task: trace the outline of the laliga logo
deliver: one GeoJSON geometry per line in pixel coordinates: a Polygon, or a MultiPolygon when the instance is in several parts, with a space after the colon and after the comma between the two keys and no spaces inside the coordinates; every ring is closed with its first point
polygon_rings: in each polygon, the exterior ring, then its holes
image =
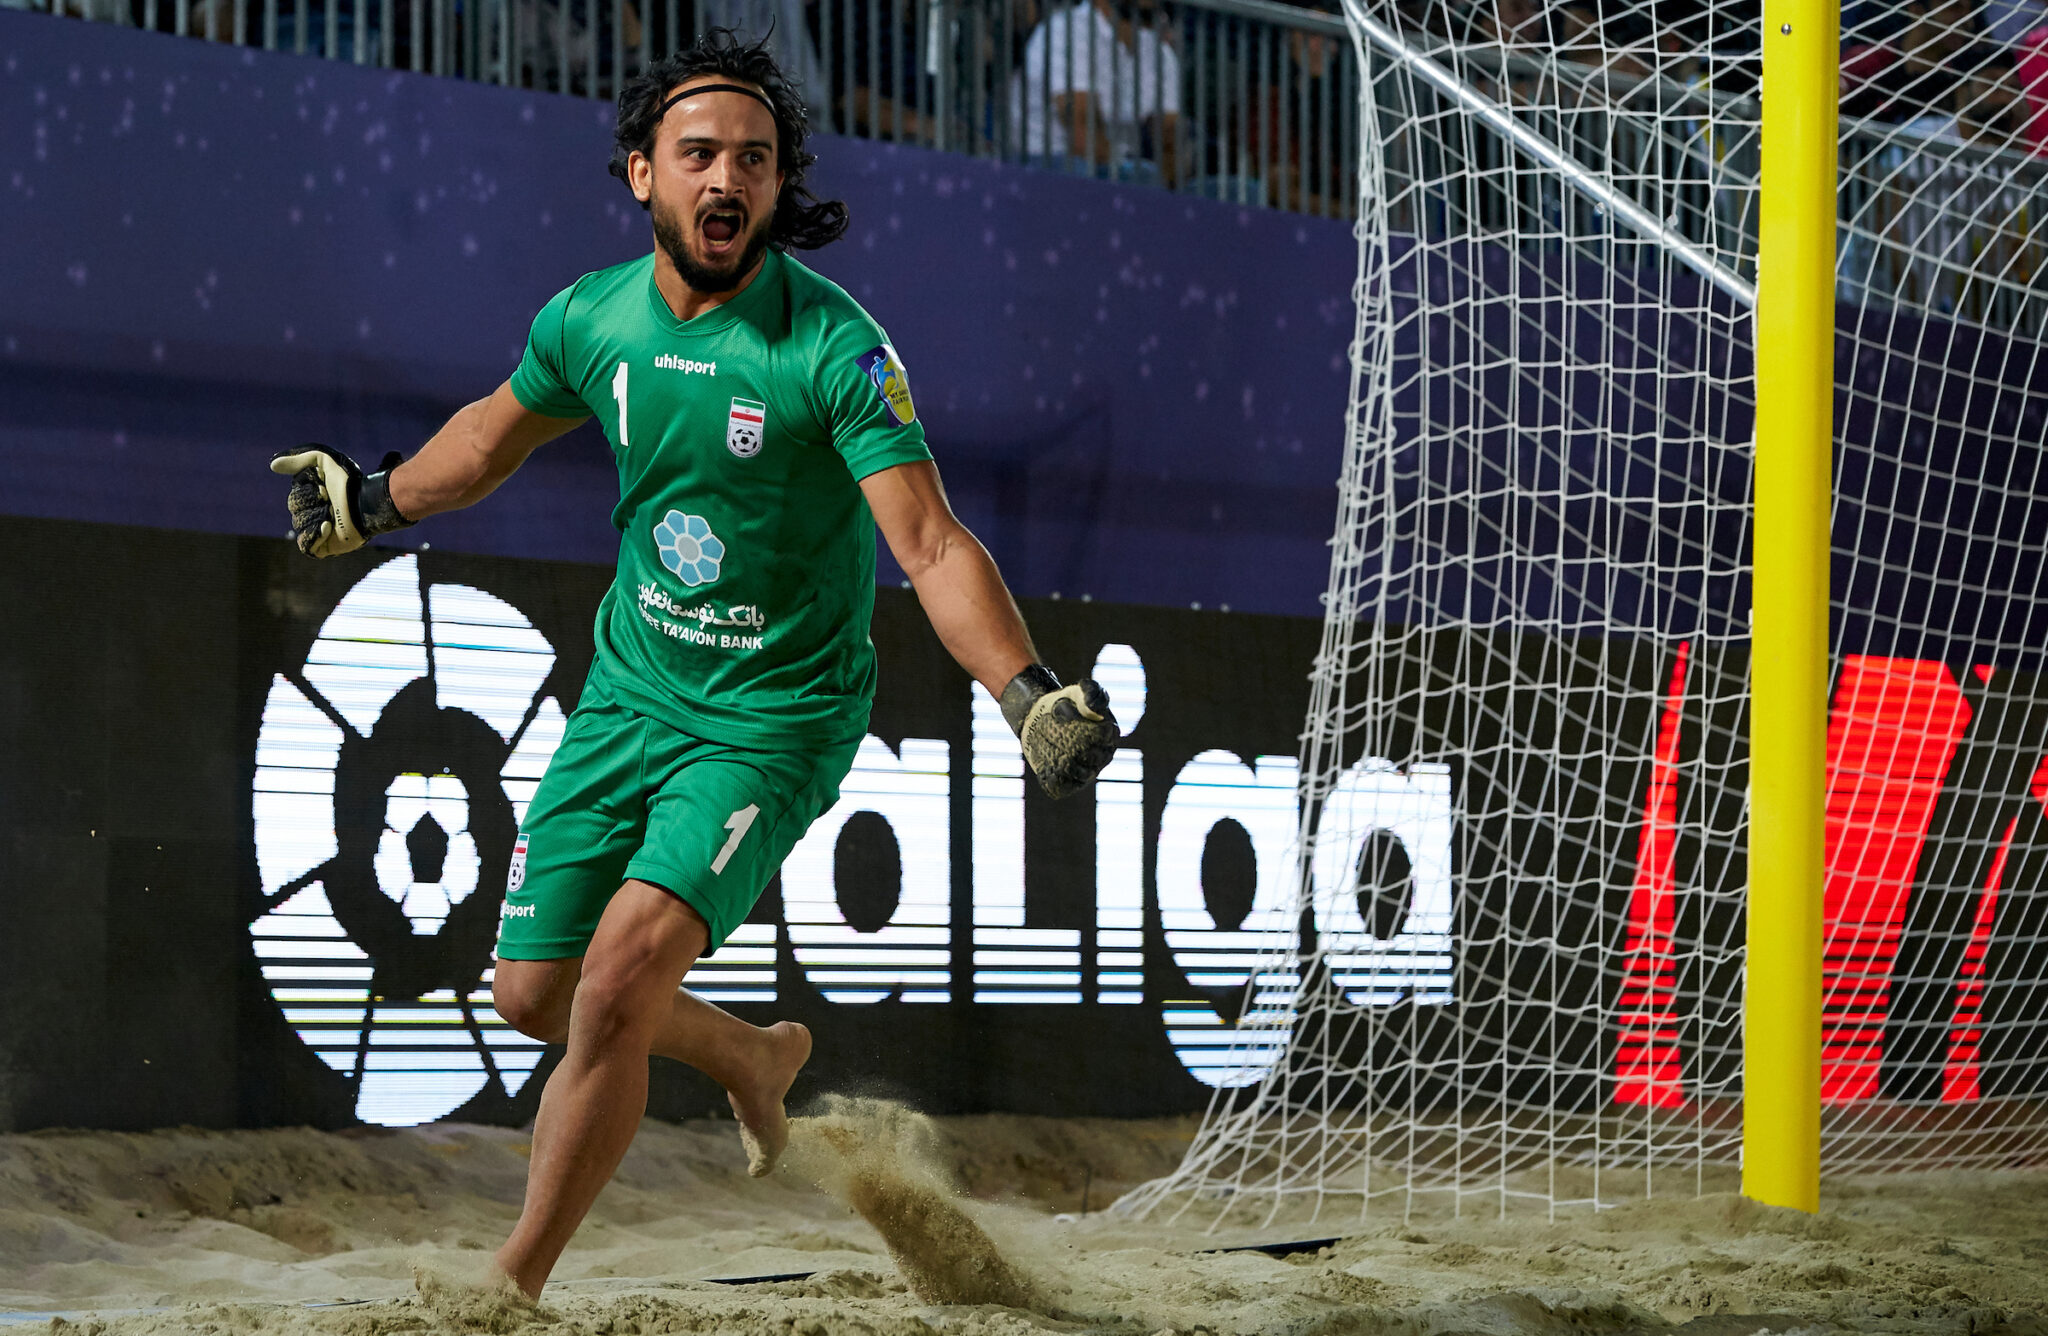
{"type": "Polygon", "coordinates": [[[422,585],[417,557],[406,555],[382,564],[352,588],[328,616],[299,673],[273,677],[258,738],[253,798],[254,835],[265,906],[250,928],[254,952],[283,1018],[320,1058],[354,1085],[356,1115],[365,1122],[402,1127],[442,1118],[494,1084],[510,1097],[526,1084],[543,1047],[506,1026],[490,1006],[492,952],[514,835],[566,724],[559,704],[543,690],[555,662],[552,647],[518,610],[487,592],[457,584],[422,585]]]}
{"type": "MultiPolygon", "coordinates": [[[[422,582],[415,556],[382,564],[348,592],[324,622],[300,673],[274,677],[257,743],[254,834],[265,905],[250,927],[256,957],[284,1018],[323,1061],[354,1084],[358,1118],[405,1126],[446,1116],[494,1084],[511,1097],[531,1078],[543,1047],[506,1027],[490,1006],[492,950],[519,824],[566,724],[548,685],[553,649],[517,609],[478,588],[422,582]]],[[[1301,814],[1296,757],[1204,750],[1179,766],[1157,810],[1147,805],[1146,670],[1133,646],[1108,644],[1093,665],[1129,735],[1095,785],[1095,933],[1027,921],[1024,759],[994,700],[973,689],[965,756],[944,739],[863,740],[838,800],[799,840],[782,868],[783,927],[795,966],[829,1003],[953,1003],[955,951],[971,949],[974,1005],[1121,1005],[1154,1017],[1186,1071],[1210,1087],[1256,1084],[1287,1049],[1300,988],[1299,913],[1293,908],[1301,814]],[[972,923],[958,922],[951,897],[955,785],[967,784],[972,923]],[[1149,905],[1156,918],[1169,968],[1147,970],[1149,905]]],[[[1452,797],[1447,766],[1365,759],[1345,770],[1318,807],[1308,862],[1315,944],[1329,983],[1357,1008],[1452,1000],[1452,797]]],[[[717,1003],[777,1002],[778,925],[747,922],[691,974],[692,990],[717,1003]]],[[[716,579],[716,540],[699,518],[671,515],[663,555],[716,579]]]]}
{"type": "MultiPolygon", "coordinates": [[[[1147,830],[1146,671],[1133,646],[1111,643],[1090,672],[1109,692],[1129,741],[1095,781],[1095,930],[1092,951],[1079,928],[1031,924],[1026,907],[1025,769],[1018,743],[987,693],[972,689],[968,775],[956,778],[951,747],[942,739],[905,738],[895,750],[871,735],[864,739],[837,801],[796,844],[782,869],[785,924],[796,964],[825,998],[841,1003],[950,1003],[954,944],[970,934],[974,1004],[1153,1006],[1183,1068],[1205,1085],[1231,1087],[1257,1083],[1288,1047],[1299,989],[1297,914],[1291,909],[1300,813],[1297,758],[1204,750],[1175,772],[1155,828],[1147,830]],[[956,922],[951,901],[951,792],[963,778],[969,787],[972,924],[956,922]],[[850,846],[886,849],[880,912],[853,913],[873,887],[841,885],[850,846]],[[1156,853],[1152,890],[1173,971],[1147,971],[1147,842],[1156,853]],[[1229,866],[1247,852],[1255,870],[1249,904],[1235,903],[1229,866]]],[[[1330,983],[1355,1007],[1441,1004],[1452,1000],[1452,799],[1448,766],[1365,759],[1345,770],[1320,806],[1310,864],[1317,946],[1330,983]]],[[[732,991],[705,995],[732,1000],[772,1000],[772,930],[762,929],[754,957],[735,961],[732,991]]]]}

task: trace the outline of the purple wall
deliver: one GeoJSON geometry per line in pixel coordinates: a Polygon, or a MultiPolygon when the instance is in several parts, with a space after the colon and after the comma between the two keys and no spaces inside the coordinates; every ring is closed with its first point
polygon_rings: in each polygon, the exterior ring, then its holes
{"type": "MultiPolygon", "coordinates": [[[[645,250],[645,217],[605,171],[611,110],[602,104],[248,51],[27,14],[0,13],[0,513],[272,535],[284,524],[280,490],[263,466],[272,449],[320,438],[364,459],[415,446],[456,406],[509,373],[537,306],[579,274],[645,250]]],[[[814,258],[883,320],[904,357],[954,500],[1021,594],[1315,615],[1325,579],[1347,387],[1355,249],[1342,225],[858,141],[821,139],[818,186],[850,201],[854,231],[814,258]]],[[[1446,315],[1400,323],[1396,349],[1415,360],[1421,340],[1484,339],[1485,371],[1421,377],[1408,360],[1389,461],[1398,497],[1452,466],[1424,444],[1449,435],[1497,440],[1469,517],[1470,580],[1437,579],[1397,541],[1384,604],[1395,622],[1556,618],[1587,625],[1662,626],[1674,609],[1747,607],[1747,591],[1685,573],[1737,561],[1745,527],[1659,528],[1657,503],[1696,484],[1681,432],[1657,431],[1707,395],[1725,441],[1747,440],[1749,407],[1724,389],[1746,372],[1746,349],[1665,312],[1697,305],[1689,291],[1660,303],[1656,275],[1582,274],[1566,288],[1629,294],[1620,322],[1540,294],[1555,286],[1515,272],[1563,262],[1489,246],[1396,258],[1397,315],[1415,291],[1524,294],[1468,330],[1446,315]],[[1606,529],[1548,502],[1561,462],[1628,495],[1606,529]],[[1567,560],[1553,586],[1505,547],[1507,533],[1555,533],[1567,560]],[[1571,347],[1618,366],[1603,382],[1573,384],[1566,416],[1556,367],[1571,347]],[[1675,375],[1696,339],[1714,343],[1717,377],[1675,375]]],[[[2048,646],[2048,599],[2015,557],[2048,546],[2047,366],[2033,344],[1938,321],[1845,307],[1838,354],[1837,649],[1989,663],[2048,646]]],[[[615,475],[594,430],[548,448],[486,506],[413,530],[413,539],[456,551],[610,562],[615,475]]],[[[1714,484],[1733,519],[1749,489],[1745,452],[1731,451],[1714,484]]]]}
{"type": "MultiPolygon", "coordinates": [[[[281,491],[264,467],[273,449],[321,439],[368,461],[386,449],[412,450],[459,403],[487,392],[514,366],[533,312],[577,275],[646,249],[645,217],[605,171],[611,110],[605,104],[343,66],[19,13],[0,15],[0,512],[265,535],[282,531],[281,491]]],[[[1021,593],[1313,614],[1324,583],[1347,384],[1355,248],[1344,226],[857,141],[820,139],[816,185],[849,201],[854,230],[815,262],[871,308],[902,353],[955,502],[1021,593]]],[[[414,532],[436,548],[610,562],[615,475],[594,431],[551,446],[485,506],[414,532]]]]}

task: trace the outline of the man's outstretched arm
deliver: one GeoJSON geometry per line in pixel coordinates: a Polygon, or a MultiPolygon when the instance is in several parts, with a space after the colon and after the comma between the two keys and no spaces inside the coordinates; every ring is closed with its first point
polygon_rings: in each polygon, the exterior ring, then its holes
{"type": "Polygon", "coordinates": [[[1027,761],[1049,795],[1060,798],[1088,784],[1112,757],[1119,734],[1105,691],[1091,680],[1063,688],[1038,658],[1019,612],[988,552],[952,513],[933,463],[923,461],[894,466],[863,478],[861,486],[886,542],[912,583],[931,624],[954,659],[999,702],[1006,720],[1021,739],[1027,761]]]}
{"type": "Polygon", "coordinates": [[[344,454],[321,445],[307,445],[272,460],[273,471],[294,477],[288,501],[295,542],[311,556],[334,556],[360,546],[370,538],[439,513],[472,505],[495,490],[536,448],[574,428],[583,418],[556,418],[530,411],[504,383],[490,396],[463,407],[412,459],[397,465],[395,453],[387,459],[385,469],[367,476],[344,454]]]}
{"type": "Polygon", "coordinates": [[[495,490],[540,446],[566,433],[587,419],[553,417],[531,411],[521,404],[507,381],[488,397],[465,406],[410,459],[391,472],[391,495],[399,510],[411,521],[473,505],[495,490]]]}
{"type": "Polygon", "coordinates": [[[860,484],[889,548],[909,578],[935,631],[956,661],[998,700],[1009,681],[1037,661],[1037,654],[1015,604],[990,555],[951,511],[934,465],[927,461],[898,465],[868,476],[860,484]]]}

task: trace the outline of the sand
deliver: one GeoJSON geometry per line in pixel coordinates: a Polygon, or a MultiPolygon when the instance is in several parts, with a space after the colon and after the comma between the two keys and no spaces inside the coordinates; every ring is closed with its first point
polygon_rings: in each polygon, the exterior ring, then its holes
{"type": "Polygon", "coordinates": [[[930,1305],[985,1305],[1057,1313],[1045,1297],[1045,1287],[1014,1263],[957,1200],[936,1123],[902,1104],[879,1099],[827,1096],[814,1114],[791,1122],[790,1167],[859,1215],[882,1238],[909,1292],[930,1305]]]}
{"type": "Polygon", "coordinates": [[[0,1310],[0,1319],[59,1336],[393,1335],[472,1331],[551,1336],[634,1336],[663,1332],[794,1336],[1067,1333],[1356,1336],[1687,1331],[1702,1336],[1835,1331],[2048,1336],[2048,1173],[1928,1174],[1834,1179],[1818,1217],[1762,1208],[1726,1193],[1665,1198],[1555,1219],[1379,1211],[1273,1223],[1264,1238],[1341,1235],[1335,1246],[1287,1257],[1200,1252],[1260,1233],[1130,1221],[1099,1210],[1113,1195],[1172,1166],[1193,1123],[969,1118],[931,1120],[862,1101],[836,1101],[796,1126],[790,1156],[770,1179],[749,1179],[735,1123],[648,1124],[537,1307],[471,1289],[516,1212],[529,1142],[518,1131],[449,1124],[403,1132],[47,1133],[0,1137],[0,1310]],[[805,1279],[734,1286],[714,1279],[798,1273],[805,1279]]]}

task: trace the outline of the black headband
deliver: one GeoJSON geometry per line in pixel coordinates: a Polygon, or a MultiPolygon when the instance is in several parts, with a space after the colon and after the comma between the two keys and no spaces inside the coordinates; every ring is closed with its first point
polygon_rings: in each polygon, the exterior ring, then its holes
{"type": "Polygon", "coordinates": [[[755,99],[768,109],[780,130],[780,119],[773,104],[765,95],[753,88],[733,83],[715,83],[692,87],[676,93],[661,104],[655,112],[655,121],[658,125],[669,110],[678,102],[685,98],[706,92],[725,91],[739,93],[755,99]]]}

